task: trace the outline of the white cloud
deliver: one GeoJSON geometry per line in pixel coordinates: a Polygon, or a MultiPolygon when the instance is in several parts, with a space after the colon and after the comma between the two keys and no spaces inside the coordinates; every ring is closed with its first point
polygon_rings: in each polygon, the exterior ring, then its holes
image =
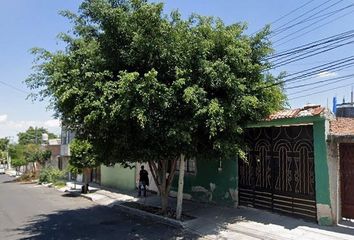
{"type": "Polygon", "coordinates": [[[50,119],[52,120],[48,120],[44,122],[44,125],[45,127],[56,128],[61,126],[61,124],[60,120],[56,119],[50,119]]]}
{"type": "Polygon", "coordinates": [[[25,129],[31,126],[38,126],[39,122],[33,121],[8,121],[6,124],[8,128],[16,130],[20,130],[25,129]]]}
{"type": "Polygon", "coordinates": [[[334,77],[338,75],[336,72],[327,71],[323,71],[323,72],[317,74],[316,76],[319,78],[323,78],[334,77]]]}
{"type": "Polygon", "coordinates": [[[7,115],[0,115],[0,137],[10,136],[14,136],[16,141],[16,136],[19,132],[23,132],[27,130],[30,126],[35,127],[43,127],[47,129],[51,132],[58,134],[60,134],[60,122],[59,120],[51,119],[42,121],[20,120],[16,121],[12,120],[8,120],[8,119],[7,115]]]}
{"type": "Polygon", "coordinates": [[[5,113],[4,115],[0,115],[0,124],[3,123],[5,123],[7,121],[7,117],[8,117],[5,113]]]}

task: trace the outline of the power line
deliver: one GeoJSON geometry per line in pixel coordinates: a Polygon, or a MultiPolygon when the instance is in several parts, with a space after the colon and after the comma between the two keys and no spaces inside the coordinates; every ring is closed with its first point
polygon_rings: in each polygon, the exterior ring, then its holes
{"type": "MultiPolygon", "coordinates": [[[[280,57],[273,61],[273,68],[275,68],[280,64],[284,64],[286,65],[293,62],[298,61],[298,59],[302,60],[302,59],[316,55],[323,52],[323,51],[320,50],[324,49],[325,51],[329,51],[352,43],[352,41],[339,44],[337,43],[343,42],[347,40],[347,38],[339,40],[338,40],[334,43],[326,44],[322,44],[317,46],[311,47],[314,49],[308,49],[304,50],[284,56],[280,57]],[[296,61],[291,61],[291,60],[295,60],[296,61]]],[[[350,37],[353,38],[354,34],[350,37]]]]}
{"type": "Polygon", "coordinates": [[[318,69],[313,70],[298,76],[293,77],[289,79],[284,80],[283,83],[294,82],[298,82],[300,78],[300,80],[305,78],[306,77],[314,76],[327,71],[336,70],[337,68],[341,68],[344,66],[350,66],[350,67],[354,65],[354,59],[350,59],[352,60],[348,60],[349,63],[343,64],[345,65],[337,66],[338,65],[343,63],[340,63],[334,64],[329,67],[326,66],[326,67],[319,66],[318,69]],[[295,81],[296,80],[298,81],[295,81]]]}
{"type": "MultiPolygon", "coordinates": [[[[307,14],[312,12],[324,5],[333,0],[327,0],[327,1],[319,5],[318,5],[302,14],[299,16],[289,21],[284,24],[273,30],[273,32],[277,32],[278,30],[283,28],[289,24],[304,16],[308,15],[307,14]]],[[[344,0],[339,0],[342,1],[344,0]]]]}
{"type": "Polygon", "coordinates": [[[348,31],[328,37],[318,40],[305,44],[286,50],[284,50],[275,54],[272,54],[270,57],[266,58],[267,60],[288,55],[310,49],[317,46],[335,41],[348,37],[352,36],[353,33],[354,35],[354,30],[349,30],[351,31],[348,31]]]}
{"type": "MultiPolygon", "coordinates": [[[[349,83],[351,84],[339,86],[334,88],[324,90],[311,93],[309,94],[313,95],[322,93],[327,92],[338,89],[345,87],[352,86],[353,84],[354,83],[349,83]]],[[[289,100],[299,99],[300,98],[307,97],[310,95],[308,94],[304,95],[303,95],[295,97],[288,99],[289,100]]]]}
{"type": "MultiPolygon", "coordinates": [[[[317,24],[318,23],[322,22],[324,20],[328,18],[325,16],[310,24],[295,31],[290,33],[287,35],[273,42],[275,44],[279,42],[283,41],[288,38],[292,36],[309,28],[317,24]]],[[[346,7],[337,12],[331,15],[334,15],[340,12],[348,9],[354,6],[354,4],[351,4],[346,7]]]]}
{"type": "MultiPolygon", "coordinates": [[[[271,25],[276,23],[289,16],[295,12],[301,9],[309,4],[315,0],[311,0],[309,1],[293,10],[292,10],[284,15],[278,18],[269,24],[271,25]]],[[[260,29],[255,32],[250,35],[253,35],[257,33],[263,29],[260,29]]]]}
{"type": "Polygon", "coordinates": [[[301,20],[301,19],[297,22],[289,26],[283,28],[276,31],[274,31],[274,33],[272,37],[274,37],[284,32],[301,24],[304,23],[311,21],[312,21],[319,18],[323,19],[325,17],[333,15],[341,11],[346,9],[347,8],[343,8],[335,10],[331,12],[325,13],[324,14],[323,12],[333,7],[343,1],[344,0],[341,0],[325,8],[318,11],[312,15],[306,18],[301,20]],[[320,14],[323,13],[323,14],[321,15],[318,14],[320,14]]]}
{"type": "MultiPolygon", "coordinates": [[[[289,85],[296,83],[307,81],[313,79],[313,76],[309,76],[311,77],[306,77],[296,80],[289,82],[286,84],[291,84],[289,85]]],[[[340,68],[335,70],[337,72],[343,71],[343,69],[345,69],[350,68],[354,66],[354,62],[353,64],[343,67],[340,68]]],[[[327,71],[322,71],[325,72],[327,71]]]]}
{"type": "MultiPolygon", "coordinates": [[[[296,61],[302,60],[307,58],[312,57],[319,54],[330,51],[334,49],[354,43],[354,39],[353,41],[351,41],[337,45],[332,46],[334,47],[329,47],[323,50],[317,52],[313,51],[311,51],[308,53],[302,55],[303,56],[298,56],[279,62],[275,63],[270,69],[274,69],[282,66],[287,65],[293,62],[298,62],[296,61]],[[314,53],[311,52],[316,52],[314,53]]],[[[319,50],[323,48],[318,49],[319,50]]]]}
{"type": "Polygon", "coordinates": [[[12,85],[0,80],[0,83],[10,88],[12,88],[12,89],[25,94],[27,95],[31,94],[30,93],[26,91],[16,87],[12,85]]]}
{"type": "MultiPolygon", "coordinates": [[[[345,76],[328,79],[314,82],[290,87],[284,88],[287,90],[292,89],[296,89],[305,87],[309,86],[316,85],[323,83],[326,83],[323,85],[315,87],[317,88],[322,86],[326,86],[331,84],[340,82],[351,78],[354,77],[354,74],[350,74],[345,76]]],[[[311,89],[304,89],[306,90],[302,90],[300,93],[303,91],[307,91],[311,89]]],[[[290,93],[292,94],[296,94],[296,92],[294,93],[290,93]]]]}
{"type": "Polygon", "coordinates": [[[350,67],[354,65],[354,55],[348,57],[337,60],[324,64],[320,65],[307,69],[287,75],[284,80],[273,83],[267,86],[262,87],[261,89],[263,89],[278,85],[285,84],[283,83],[296,82],[301,81],[312,76],[314,76],[323,72],[333,70],[346,68],[350,67]],[[286,79],[286,77],[290,77],[288,76],[293,76],[293,77],[286,79]]]}
{"type": "Polygon", "coordinates": [[[310,29],[310,30],[305,32],[285,41],[282,43],[276,45],[273,47],[278,47],[290,42],[303,36],[304,36],[309,33],[313,33],[312,32],[321,28],[338,20],[354,12],[354,10],[352,11],[351,11],[338,17],[324,23],[320,25],[310,29]]]}

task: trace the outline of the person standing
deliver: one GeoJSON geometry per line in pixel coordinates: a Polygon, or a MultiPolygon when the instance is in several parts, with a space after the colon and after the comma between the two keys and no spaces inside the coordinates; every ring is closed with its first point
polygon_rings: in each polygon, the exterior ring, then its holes
{"type": "Polygon", "coordinates": [[[141,166],[141,169],[139,175],[139,189],[138,196],[141,196],[141,191],[143,191],[143,196],[146,197],[146,186],[149,186],[149,182],[148,173],[144,168],[144,166],[141,166]]]}

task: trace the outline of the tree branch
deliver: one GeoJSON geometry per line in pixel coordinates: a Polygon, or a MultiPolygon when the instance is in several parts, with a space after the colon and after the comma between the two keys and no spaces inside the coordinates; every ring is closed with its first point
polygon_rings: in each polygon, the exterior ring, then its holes
{"type": "Polygon", "coordinates": [[[160,183],[158,178],[157,175],[157,171],[156,166],[154,162],[155,161],[149,160],[148,162],[150,170],[151,170],[151,173],[153,177],[158,188],[160,189],[160,187],[161,183],[160,183]]]}
{"type": "Polygon", "coordinates": [[[169,176],[168,177],[167,182],[167,186],[171,186],[169,185],[171,184],[174,177],[175,172],[176,168],[176,166],[177,158],[174,158],[171,163],[172,163],[169,176]]]}

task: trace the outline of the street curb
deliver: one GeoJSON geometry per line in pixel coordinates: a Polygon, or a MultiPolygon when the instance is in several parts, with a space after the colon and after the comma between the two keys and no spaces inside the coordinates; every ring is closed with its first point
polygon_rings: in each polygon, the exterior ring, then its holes
{"type": "MultiPolygon", "coordinates": [[[[115,207],[120,210],[124,212],[148,219],[151,219],[172,226],[185,229],[186,227],[184,223],[183,222],[172,219],[151,213],[138,209],[126,206],[121,203],[117,204],[118,203],[113,203],[107,206],[112,208],[115,207]]],[[[93,200],[92,196],[89,196],[78,192],[70,191],[70,190],[66,192],[68,192],[75,195],[80,196],[89,200],[96,203],[97,202],[93,200]]]]}
{"type": "Polygon", "coordinates": [[[144,211],[139,209],[133,208],[119,204],[113,204],[109,207],[116,207],[121,210],[127,213],[128,213],[141,217],[148,219],[150,219],[172,226],[185,229],[186,227],[184,223],[173,219],[158,215],[144,211]]]}
{"type": "MultiPolygon", "coordinates": [[[[105,206],[111,208],[116,207],[117,210],[133,215],[147,219],[154,220],[154,221],[174,227],[182,229],[193,233],[201,237],[202,237],[202,234],[195,230],[190,228],[183,222],[166,217],[147,212],[142,210],[122,205],[122,203],[113,202],[113,203],[105,206]]],[[[68,189],[63,192],[69,193],[73,195],[82,197],[87,199],[98,205],[101,205],[93,199],[93,197],[74,190],[73,190],[68,189]]],[[[59,190],[59,189],[54,188],[54,189],[59,190]]],[[[205,239],[209,239],[207,238],[202,238],[205,239]]],[[[126,201],[124,202],[128,202],[130,201],[126,201]]]]}
{"type": "MultiPolygon", "coordinates": [[[[112,203],[107,206],[112,208],[116,206],[117,209],[130,214],[148,219],[151,219],[168,225],[171,226],[179,228],[186,229],[186,225],[183,222],[166,217],[147,212],[142,210],[126,206],[121,203],[112,203]]],[[[82,192],[72,191],[68,189],[64,191],[64,192],[68,193],[85,198],[95,203],[101,205],[95,201],[93,197],[89,195],[84,194],[80,193],[82,192]]]]}
{"type": "MultiPolygon", "coordinates": [[[[106,206],[113,208],[114,207],[115,207],[127,213],[133,214],[133,215],[146,218],[147,219],[151,219],[172,226],[185,229],[186,227],[184,223],[180,221],[176,220],[166,217],[147,212],[142,210],[126,206],[121,203],[114,202],[106,206]]],[[[100,205],[93,197],[89,195],[83,194],[79,192],[67,190],[66,192],[68,192],[72,194],[78,195],[100,205]]],[[[103,195],[104,196],[106,197],[107,196],[103,195]]]]}

